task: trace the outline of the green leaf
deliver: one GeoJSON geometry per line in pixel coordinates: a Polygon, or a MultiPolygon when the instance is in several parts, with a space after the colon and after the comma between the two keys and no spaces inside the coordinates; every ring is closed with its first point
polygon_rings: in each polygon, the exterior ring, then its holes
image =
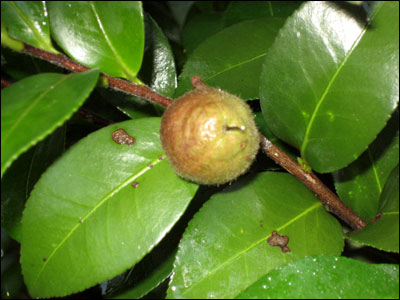
{"type": "Polygon", "coordinates": [[[54,53],[59,53],[51,44],[48,15],[45,1],[1,1],[1,17],[8,32],[15,39],[20,40],[28,44],[54,53]]]}
{"type": "MultiPolygon", "coordinates": [[[[177,76],[175,66],[174,56],[168,40],[161,29],[154,20],[147,13],[145,16],[145,24],[146,38],[145,49],[142,67],[138,75],[139,78],[154,91],[167,97],[172,97],[177,85],[177,76]]],[[[133,119],[152,116],[158,116],[162,114],[164,107],[151,103],[147,100],[121,93],[118,96],[115,92],[110,101],[116,105],[120,110],[133,119]]]]}
{"type": "Polygon", "coordinates": [[[302,258],[270,272],[238,296],[237,299],[294,299],[298,298],[307,299],[390,299],[395,299],[399,297],[399,270],[398,265],[380,264],[369,264],[345,257],[337,257],[322,255],[302,258]]]}
{"type": "Polygon", "coordinates": [[[343,248],[342,229],[338,222],[324,210],[322,205],[306,187],[289,174],[267,172],[245,178],[212,197],[201,209],[190,222],[181,241],[176,258],[174,271],[167,295],[171,298],[232,298],[257,280],[268,271],[276,267],[307,255],[326,254],[339,255],[343,248]],[[290,252],[283,253],[280,247],[272,246],[266,241],[275,229],[279,234],[288,236],[290,252]]]}
{"type": "Polygon", "coordinates": [[[84,101],[96,84],[99,74],[99,70],[92,70],[87,72],[67,75],[49,73],[32,76],[22,80],[6,88],[1,91],[1,149],[2,153],[1,158],[1,177],[14,160],[23,152],[43,139],[72,115],[84,101]]]}
{"type": "Polygon", "coordinates": [[[239,22],[246,20],[251,19],[262,17],[287,17],[291,15],[294,10],[298,8],[301,2],[297,1],[287,2],[289,1],[231,1],[227,9],[224,14],[224,22],[223,26],[227,27],[239,22]]]}
{"type": "Polygon", "coordinates": [[[381,250],[399,253],[399,165],[392,170],[388,179],[387,180],[381,195],[380,202],[380,209],[381,215],[377,217],[377,221],[372,224],[370,224],[362,230],[354,234],[349,236],[350,239],[358,242],[359,243],[377,248],[381,250]]]}
{"type": "Polygon", "coordinates": [[[136,76],[141,66],[144,46],[144,28],[142,6],[141,2],[130,1],[126,2],[104,1],[88,1],[84,2],[70,1],[62,1],[60,2],[48,2],[51,29],[52,36],[60,47],[73,59],[90,68],[98,67],[103,72],[113,76],[126,78],[132,81],[136,81],[136,76]]]}
{"type": "Polygon", "coordinates": [[[399,2],[380,2],[366,25],[334,2],[307,2],[288,19],[265,58],[260,85],[261,107],[269,127],[279,138],[301,150],[301,157],[319,173],[331,172],[345,167],[360,155],[382,130],[398,103],[399,95],[398,79],[399,51],[399,2]]]}
{"type": "Polygon", "coordinates": [[[245,100],[258,98],[259,79],[261,71],[261,65],[264,60],[268,48],[272,43],[276,35],[278,30],[283,24],[283,18],[263,18],[254,20],[245,21],[225,29],[212,36],[202,43],[199,47],[195,49],[185,65],[181,76],[179,77],[178,88],[175,95],[177,97],[192,89],[191,84],[191,78],[195,75],[201,76],[202,80],[208,85],[220,88],[237,95],[245,100]]]}
{"type": "Polygon", "coordinates": [[[189,19],[185,25],[183,29],[182,36],[182,41],[187,55],[191,54],[201,43],[209,37],[218,32],[222,29],[223,13],[221,12],[209,12],[196,15],[189,19]]]}
{"type": "Polygon", "coordinates": [[[146,24],[146,47],[144,55],[144,63],[139,74],[141,79],[153,90],[168,97],[173,97],[177,84],[177,79],[174,55],[168,40],[162,30],[150,15],[145,18],[146,24]]]}
{"type": "Polygon", "coordinates": [[[383,187],[387,178],[392,170],[399,162],[399,116],[397,111],[377,138],[359,158],[347,167],[334,173],[335,188],[342,201],[344,202],[364,219],[368,221],[374,218],[378,212],[379,201],[383,187]]]}
{"type": "Polygon", "coordinates": [[[68,151],[44,173],[32,192],[25,209],[22,221],[21,263],[26,285],[32,297],[42,297],[63,296],[83,290],[118,275],[138,262],[161,240],[183,213],[198,187],[177,177],[163,155],[159,137],[160,117],[127,121],[111,125],[87,136],[68,151]],[[112,133],[122,128],[127,134],[136,139],[133,145],[119,144],[112,139],[112,133]]]}
{"type": "Polygon", "coordinates": [[[1,221],[2,226],[12,238],[20,242],[22,233],[22,226],[21,222],[23,209],[31,191],[43,172],[59,157],[64,150],[65,138],[65,126],[61,126],[44,140],[38,143],[35,147],[31,148],[26,152],[19,156],[17,160],[6,171],[2,179],[1,200],[1,221]]]}

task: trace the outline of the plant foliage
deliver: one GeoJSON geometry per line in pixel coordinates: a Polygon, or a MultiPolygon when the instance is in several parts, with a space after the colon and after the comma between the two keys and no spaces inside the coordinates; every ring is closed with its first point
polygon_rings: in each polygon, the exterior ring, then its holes
{"type": "Polygon", "coordinates": [[[31,297],[61,297],[98,287],[82,293],[83,298],[90,293],[109,298],[139,298],[145,296],[159,298],[336,298],[398,298],[399,208],[399,127],[398,118],[399,84],[399,3],[395,1],[374,3],[290,2],[138,2],[128,1],[78,2],[2,1],[2,81],[15,82],[1,91],[1,177],[2,265],[2,297],[16,298],[23,293],[23,283],[31,297]],[[177,98],[192,88],[190,82],[192,75],[201,76],[207,85],[224,89],[249,102],[254,110],[260,131],[294,157],[298,156],[308,167],[323,175],[322,179],[344,202],[369,223],[363,230],[353,233],[333,215],[328,213],[317,197],[298,181],[260,153],[249,173],[224,186],[200,186],[183,180],[174,173],[161,148],[159,136],[160,121],[164,108],[144,99],[105,88],[99,72],[147,86],[165,96],[177,98]],[[51,63],[23,54],[23,43],[53,53],[63,53],[91,70],[80,73],[69,73],[51,63]],[[274,232],[289,238],[287,253],[269,241],[274,232]]]}

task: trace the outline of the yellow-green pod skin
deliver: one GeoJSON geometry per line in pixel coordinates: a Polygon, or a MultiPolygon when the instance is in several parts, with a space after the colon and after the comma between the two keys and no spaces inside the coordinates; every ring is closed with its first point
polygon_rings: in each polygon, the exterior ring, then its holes
{"type": "Polygon", "coordinates": [[[254,160],[259,148],[259,137],[251,109],[244,101],[237,97],[221,90],[204,86],[187,93],[172,103],[165,112],[162,118],[161,129],[161,140],[162,146],[170,163],[178,175],[185,179],[199,184],[210,185],[218,185],[233,181],[239,176],[247,171],[254,160]]]}

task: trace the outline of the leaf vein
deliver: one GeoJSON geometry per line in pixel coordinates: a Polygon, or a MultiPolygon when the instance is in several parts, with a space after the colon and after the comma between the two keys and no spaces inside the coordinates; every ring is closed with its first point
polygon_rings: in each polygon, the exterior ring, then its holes
{"type": "MultiPolygon", "coordinates": [[[[257,241],[245,249],[239,252],[235,255],[226,260],[226,261],[215,268],[206,274],[209,276],[214,274],[219,270],[237,259],[242,255],[264,242],[269,238],[271,234],[266,235],[268,236],[262,238],[258,241],[257,241]]],[[[278,232],[282,230],[290,225],[302,217],[306,215],[315,209],[321,207],[321,203],[320,202],[316,202],[316,203],[293,218],[289,221],[278,228],[276,229],[278,232]]],[[[186,294],[187,292],[191,290],[206,278],[207,276],[205,276],[193,284],[182,292],[182,295],[186,294]]]]}
{"type": "Polygon", "coordinates": [[[21,9],[15,4],[15,1],[10,1],[10,3],[13,7],[22,20],[24,21],[31,30],[33,33],[36,39],[40,41],[42,45],[44,45],[49,46],[47,42],[40,33],[34,25],[30,20],[30,19],[26,17],[25,13],[23,13],[21,9]]]}
{"type": "MultiPolygon", "coordinates": [[[[44,270],[53,257],[57,252],[73,234],[80,226],[82,222],[89,218],[93,213],[109,199],[134,180],[150,170],[154,168],[149,168],[147,164],[143,169],[129,177],[118,186],[111,191],[100,200],[98,204],[93,207],[85,216],[81,218],[81,222],[79,222],[73,227],[59,244],[55,247],[46,260],[39,271],[38,270],[37,276],[33,285],[35,285],[44,270]]],[[[158,157],[150,163],[154,166],[162,161],[158,157]]],[[[87,252],[89,256],[89,252],[87,251],[87,252]]]]}
{"type": "Polygon", "coordinates": [[[264,56],[266,56],[266,53],[263,53],[259,55],[249,59],[236,64],[226,68],[220,71],[205,79],[203,80],[206,81],[207,81],[215,77],[216,77],[221,74],[228,71],[245,64],[255,60],[264,56]]]}
{"type": "Polygon", "coordinates": [[[97,13],[96,9],[94,6],[93,1],[90,1],[90,6],[96,19],[99,28],[103,34],[105,40],[108,46],[114,55],[114,56],[126,75],[130,78],[131,76],[130,72],[127,70],[130,68],[127,68],[120,57],[117,53],[116,49],[113,46],[105,30],[98,14],[97,13]]]}
{"type": "Polygon", "coordinates": [[[61,84],[61,83],[69,78],[68,74],[67,76],[63,77],[50,88],[47,89],[39,95],[38,96],[36,100],[31,103],[22,113],[19,117],[14,123],[11,127],[8,132],[2,140],[2,143],[5,143],[9,136],[14,132],[16,128],[19,124],[24,118],[39,102],[39,101],[51,91],[54,90],[57,85],[61,84]]]}
{"type": "Polygon", "coordinates": [[[316,106],[312,114],[306,130],[301,149],[301,154],[303,158],[304,156],[306,147],[307,147],[309,139],[310,132],[316,117],[321,106],[324,101],[329,93],[329,91],[342,69],[348,60],[351,56],[354,50],[361,38],[364,34],[366,30],[367,26],[364,26],[359,35],[355,40],[352,45],[350,49],[346,54],[344,58],[328,83],[327,86],[322,95],[318,101],[316,106]]]}

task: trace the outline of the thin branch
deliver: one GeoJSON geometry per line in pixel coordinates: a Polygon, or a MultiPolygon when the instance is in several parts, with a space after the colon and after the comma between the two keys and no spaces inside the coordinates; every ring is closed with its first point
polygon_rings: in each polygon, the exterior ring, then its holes
{"type": "Polygon", "coordinates": [[[9,86],[13,83],[11,81],[1,78],[1,88],[4,88],[9,86]]]}
{"type": "MultiPolygon", "coordinates": [[[[360,230],[366,226],[366,222],[348,207],[327,187],[323,184],[315,174],[304,170],[300,165],[260,133],[261,139],[261,146],[266,155],[293,175],[315,193],[328,208],[332,212],[356,230],[360,230]]],[[[172,103],[172,99],[170,99],[157,93],[144,85],[137,85],[125,80],[117,78],[101,73],[101,76],[107,80],[107,85],[111,88],[125,92],[132,95],[140,97],[159,104],[166,107],[172,103]]],[[[24,44],[24,48],[23,52],[45,60],[73,72],[83,72],[91,69],[74,62],[63,54],[55,54],[24,44]]],[[[192,83],[195,88],[200,87],[205,85],[198,76],[193,76],[192,83]]]]}
{"type": "MultiPolygon", "coordinates": [[[[136,96],[143,98],[152,102],[157,103],[165,107],[172,103],[172,99],[161,95],[152,90],[148,87],[144,85],[138,85],[128,81],[101,73],[100,76],[107,79],[107,85],[111,88],[136,96]]],[[[26,44],[24,44],[24,48],[22,52],[47,61],[51,63],[73,72],[85,72],[91,69],[80,64],[73,61],[66,56],[62,54],[57,54],[51,53],[46,51],[26,44]]]]}
{"type": "Polygon", "coordinates": [[[301,166],[283,151],[262,135],[260,133],[261,141],[261,148],[266,154],[268,156],[294,176],[304,184],[320,198],[320,199],[329,209],[333,213],[356,230],[359,230],[363,228],[367,225],[365,221],[348,207],[327,187],[326,187],[314,173],[305,171],[301,166]]]}

